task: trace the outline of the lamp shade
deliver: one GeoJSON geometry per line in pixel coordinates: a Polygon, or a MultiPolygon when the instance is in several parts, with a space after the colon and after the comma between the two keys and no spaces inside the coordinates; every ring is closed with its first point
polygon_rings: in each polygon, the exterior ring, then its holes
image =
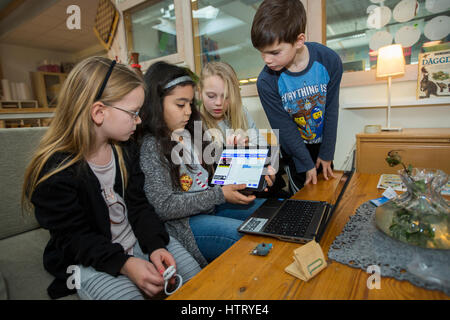
{"type": "Polygon", "coordinates": [[[403,54],[402,46],[399,44],[395,44],[382,47],[378,49],[377,67],[376,76],[379,77],[383,77],[390,76],[401,75],[405,73],[405,60],[403,54]]]}

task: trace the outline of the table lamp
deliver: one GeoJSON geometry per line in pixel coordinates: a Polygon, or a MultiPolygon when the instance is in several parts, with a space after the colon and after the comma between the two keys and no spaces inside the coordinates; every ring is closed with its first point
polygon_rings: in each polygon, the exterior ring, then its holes
{"type": "Polygon", "coordinates": [[[402,46],[399,44],[395,44],[382,47],[378,49],[377,67],[376,74],[377,77],[388,77],[388,100],[386,120],[386,127],[381,128],[384,131],[401,131],[403,128],[391,128],[390,123],[391,101],[391,76],[402,75],[405,73],[405,60],[403,54],[402,46]]]}

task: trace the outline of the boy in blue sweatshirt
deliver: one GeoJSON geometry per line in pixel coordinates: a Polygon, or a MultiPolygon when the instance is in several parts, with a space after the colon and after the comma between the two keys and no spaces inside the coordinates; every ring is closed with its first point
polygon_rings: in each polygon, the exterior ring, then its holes
{"type": "Polygon", "coordinates": [[[332,161],[334,157],[339,107],[339,88],[342,75],[342,63],[340,57],[332,50],[322,44],[305,41],[306,12],[300,0],[265,0],[257,10],[252,24],[251,37],[253,46],[260,51],[265,64],[257,80],[257,88],[261,102],[272,128],[279,130],[279,137],[284,159],[289,164],[286,168],[289,178],[289,184],[293,194],[310,182],[316,185],[318,170],[322,169],[324,178],[335,177],[332,167],[332,161]]]}

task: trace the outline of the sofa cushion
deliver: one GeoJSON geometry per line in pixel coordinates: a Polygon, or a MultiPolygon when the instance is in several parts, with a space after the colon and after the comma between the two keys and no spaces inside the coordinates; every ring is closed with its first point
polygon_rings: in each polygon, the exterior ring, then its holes
{"type": "Polygon", "coordinates": [[[27,214],[22,214],[21,205],[21,196],[25,167],[29,164],[32,155],[38,145],[41,138],[47,129],[43,127],[35,128],[16,128],[0,129],[0,190],[1,198],[0,215],[1,219],[0,228],[0,239],[26,231],[36,229],[38,225],[33,215],[27,214]]]}
{"type": "MultiPolygon", "coordinates": [[[[0,240],[0,267],[5,281],[9,299],[30,300],[35,300],[50,299],[47,293],[47,288],[54,278],[43,268],[43,251],[50,237],[49,232],[41,228],[18,235],[0,240]]],[[[74,294],[63,299],[78,299],[78,296],[74,294]]]]}
{"type": "Polygon", "coordinates": [[[8,298],[6,287],[6,285],[2,274],[0,270],[0,300],[7,300],[8,298]]]}

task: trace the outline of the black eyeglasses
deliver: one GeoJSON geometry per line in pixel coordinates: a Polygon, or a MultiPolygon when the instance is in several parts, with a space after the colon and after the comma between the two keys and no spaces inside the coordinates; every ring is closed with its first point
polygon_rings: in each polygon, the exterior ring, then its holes
{"type": "Polygon", "coordinates": [[[113,60],[107,72],[100,88],[95,98],[95,101],[101,100],[100,99],[103,93],[107,83],[109,79],[113,69],[116,64],[116,60],[113,60]]]}
{"type": "Polygon", "coordinates": [[[132,116],[133,120],[137,120],[138,117],[140,117],[139,112],[140,111],[132,111],[128,110],[118,107],[107,105],[105,105],[105,106],[114,108],[122,111],[127,113],[132,116]]]}

